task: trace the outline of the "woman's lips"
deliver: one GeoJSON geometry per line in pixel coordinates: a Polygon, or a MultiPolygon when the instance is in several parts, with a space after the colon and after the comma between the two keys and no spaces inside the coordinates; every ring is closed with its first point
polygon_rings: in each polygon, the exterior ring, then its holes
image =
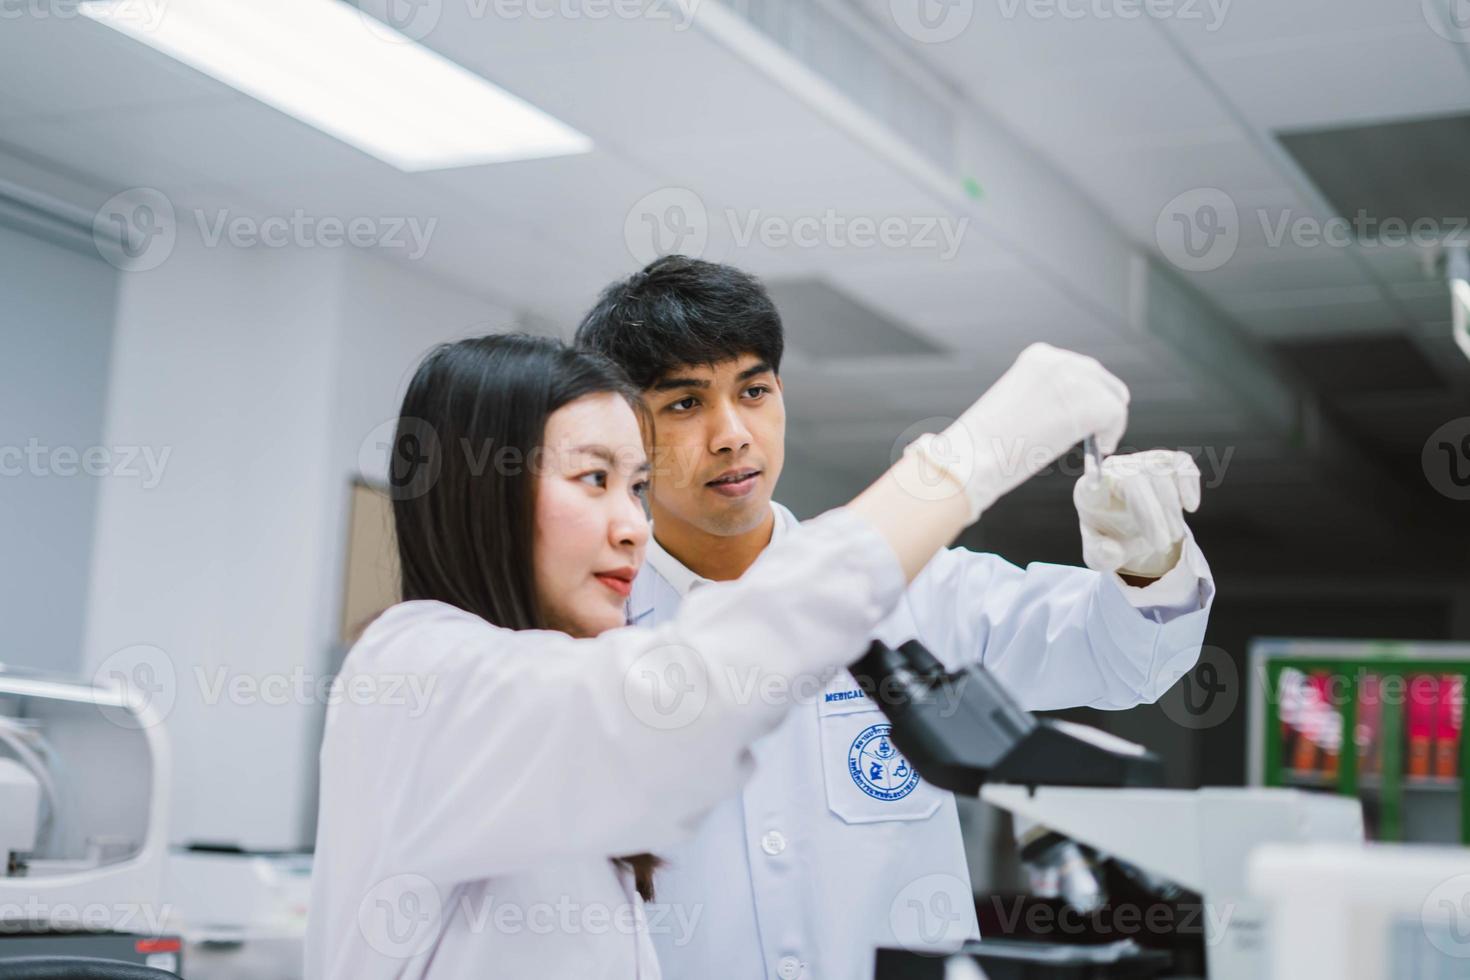
{"type": "Polygon", "coordinates": [[[608,574],[595,574],[594,577],[600,582],[619,595],[625,598],[630,595],[632,587],[632,580],[608,574]]]}

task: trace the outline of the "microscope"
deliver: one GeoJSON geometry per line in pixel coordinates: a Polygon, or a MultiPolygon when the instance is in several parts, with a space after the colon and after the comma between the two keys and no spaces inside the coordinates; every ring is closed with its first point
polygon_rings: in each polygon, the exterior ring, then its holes
{"type": "MultiPolygon", "coordinates": [[[[1260,845],[1317,842],[1359,844],[1364,838],[1360,803],[1346,797],[1275,788],[1165,789],[1159,757],[1139,745],[1083,725],[1031,715],[978,663],[950,672],[917,640],[894,649],[877,641],[849,671],[891,721],[890,739],[925,779],[955,794],[973,795],[1012,814],[1023,829],[1022,854],[1057,897],[1089,911],[1104,900],[1095,870],[1105,863],[1122,872],[1143,891],[1171,900],[1190,895],[1200,903],[1205,975],[1216,980],[1258,980],[1269,975],[1269,926],[1266,906],[1248,890],[1246,871],[1249,855],[1260,845]]],[[[1182,974],[1168,952],[1144,948],[1131,938],[1098,944],[991,938],[951,951],[880,949],[876,953],[875,980],[952,980],[957,977],[1020,980],[1200,975],[1186,965],[1182,974]]]]}

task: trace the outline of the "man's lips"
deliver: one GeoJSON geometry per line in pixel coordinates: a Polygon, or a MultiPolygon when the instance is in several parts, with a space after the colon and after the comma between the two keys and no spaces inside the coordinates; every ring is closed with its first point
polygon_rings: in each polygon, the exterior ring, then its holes
{"type": "Polygon", "coordinates": [[[636,572],[630,568],[623,568],[602,572],[594,573],[594,577],[600,582],[619,595],[626,598],[630,593],[636,572]]]}
{"type": "Polygon", "coordinates": [[[743,496],[751,490],[762,471],[750,467],[736,470],[730,470],[713,480],[708,481],[705,485],[709,488],[727,496],[743,496]]]}

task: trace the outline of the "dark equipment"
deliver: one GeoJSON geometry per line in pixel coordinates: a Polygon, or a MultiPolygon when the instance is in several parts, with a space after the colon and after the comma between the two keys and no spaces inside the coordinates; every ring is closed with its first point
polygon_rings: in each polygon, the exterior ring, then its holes
{"type": "Polygon", "coordinates": [[[178,974],[124,961],[84,957],[60,956],[32,956],[0,959],[0,980],[178,980],[178,974]]]}
{"type": "Polygon", "coordinates": [[[916,639],[895,650],[876,640],[849,671],[892,722],[891,739],[926,780],[956,794],[975,795],[985,782],[1096,787],[1152,787],[1162,785],[1163,773],[1159,757],[1133,744],[1087,727],[1053,719],[1037,718],[1021,708],[985,668],[975,663],[951,673],[916,639]]]}
{"type": "MultiPolygon", "coordinates": [[[[1095,787],[1154,787],[1163,784],[1162,766],[1158,757],[1137,745],[1085,726],[1034,716],[1021,707],[986,669],[976,663],[950,673],[917,639],[894,649],[876,640],[850,671],[858,684],[891,720],[890,738],[925,780],[956,794],[975,795],[985,783],[1095,787]]],[[[1131,940],[1095,945],[1074,945],[997,939],[967,944],[958,955],[973,958],[992,980],[1127,980],[1156,977],[1170,966],[1171,956],[1166,952],[1141,948],[1131,940]]],[[[943,980],[947,956],[894,949],[877,951],[875,980],[943,980]]]]}

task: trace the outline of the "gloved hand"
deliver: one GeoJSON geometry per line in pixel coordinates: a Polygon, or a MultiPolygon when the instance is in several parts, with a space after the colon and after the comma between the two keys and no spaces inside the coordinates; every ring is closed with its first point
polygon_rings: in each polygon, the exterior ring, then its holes
{"type": "MultiPolygon", "coordinates": [[[[945,492],[962,487],[970,506],[972,522],[1001,496],[1030,478],[1088,435],[1095,435],[1104,454],[1115,449],[1127,424],[1128,388],[1093,358],[1037,342],[1026,348],[1012,365],[964,414],[940,434],[924,434],[907,447],[950,483],[945,492]]],[[[933,493],[933,484],[908,489],[933,493]]]]}
{"type": "Polygon", "coordinates": [[[1200,500],[1200,473],[1190,454],[1169,450],[1154,450],[1110,457],[1103,461],[1100,475],[1091,459],[1086,460],[1084,475],[1075,483],[1073,496],[1080,520],[1085,565],[1097,571],[1157,578],[1172,569],[1179,560],[1186,531],[1183,513],[1197,510],[1200,500]]]}

